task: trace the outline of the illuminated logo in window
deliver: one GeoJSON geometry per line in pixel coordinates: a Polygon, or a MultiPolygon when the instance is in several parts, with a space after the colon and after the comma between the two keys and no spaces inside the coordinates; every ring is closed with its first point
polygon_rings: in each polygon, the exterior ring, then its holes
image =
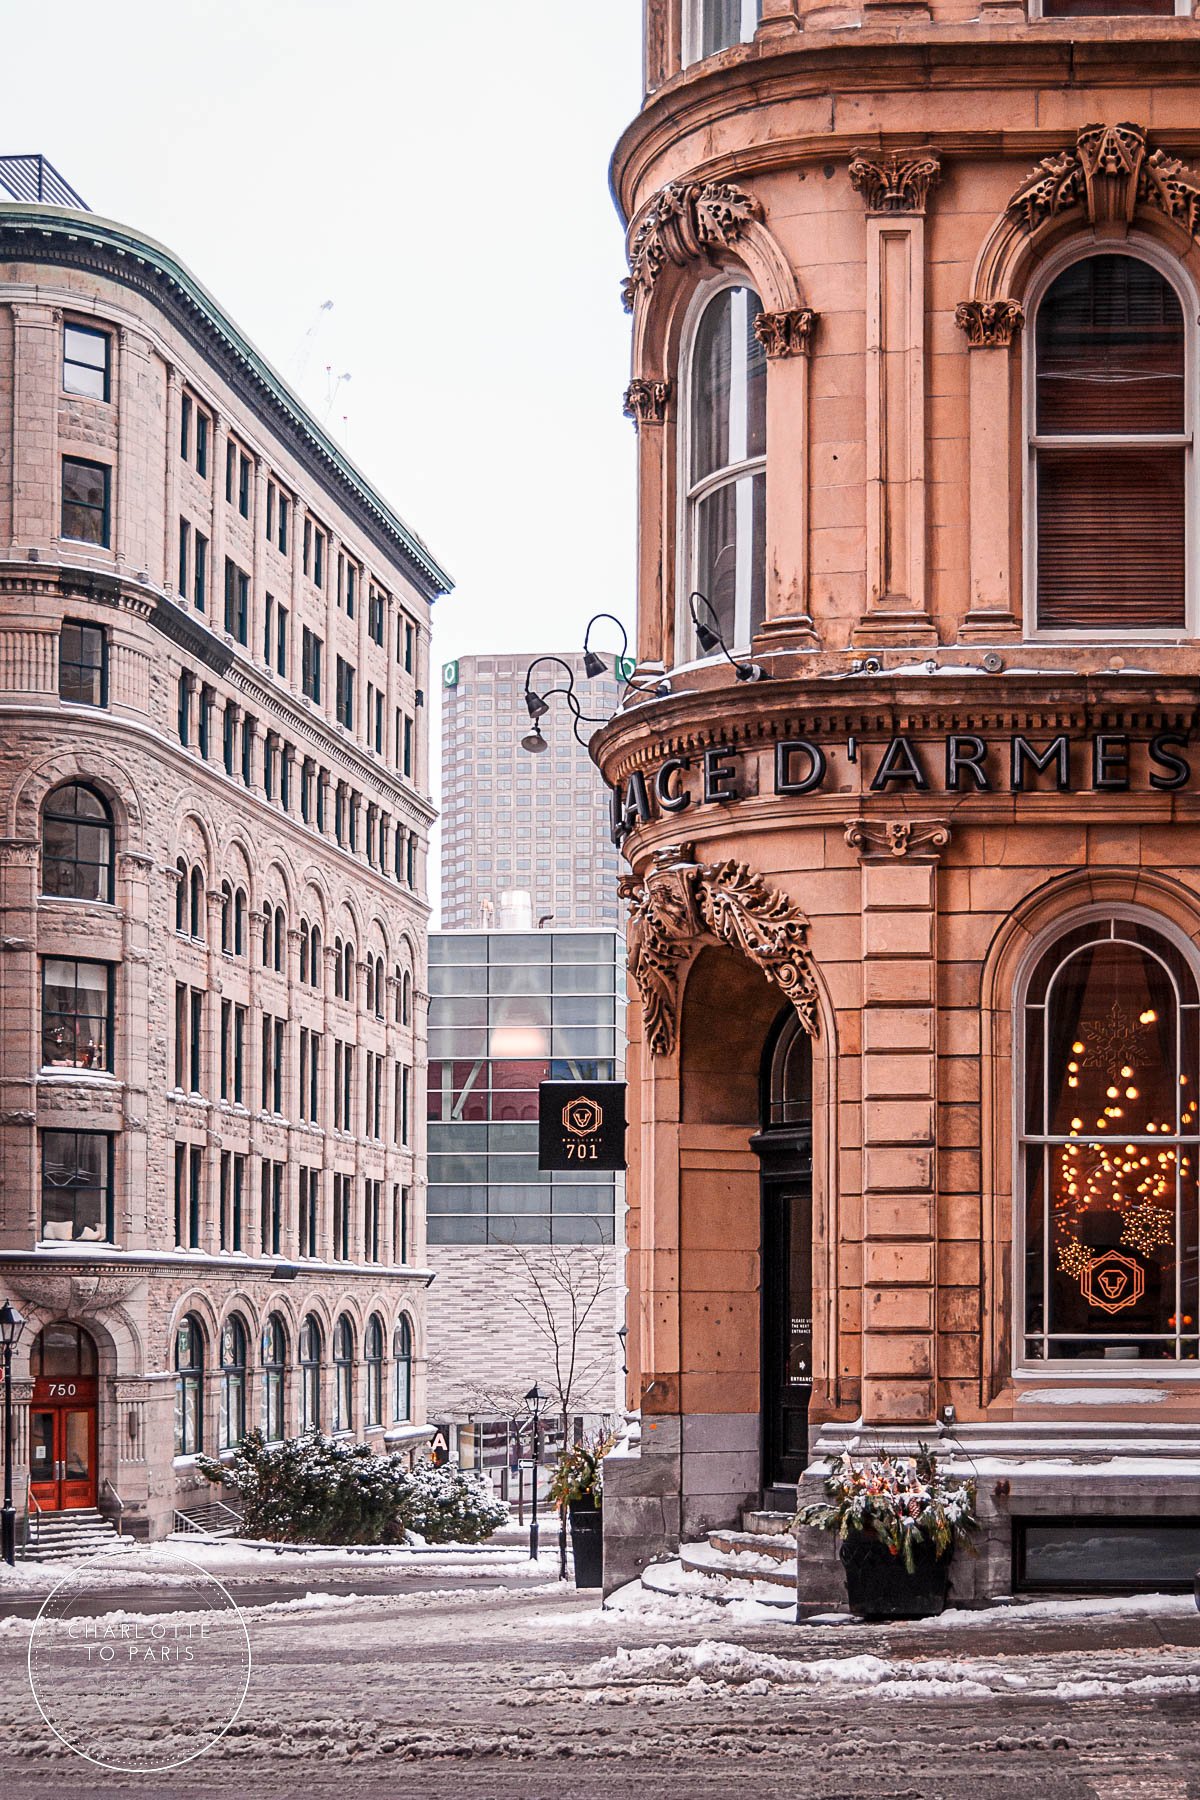
{"type": "Polygon", "coordinates": [[[1111,1250],[1089,1261],[1081,1277],[1081,1289],[1089,1305],[1113,1315],[1135,1304],[1143,1297],[1145,1286],[1145,1272],[1136,1260],[1116,1250],[1111,1250]]]}
{"type": "Polygon", "coordinates": [[[580,1097],[567,1103],[562,1112],[562,1122],[567,1131],[578,1137],[589,1136],[600,1130],[603,1124],[604,1116],[601,1106],[594,1100],[584,1097],[580,1097]]]}

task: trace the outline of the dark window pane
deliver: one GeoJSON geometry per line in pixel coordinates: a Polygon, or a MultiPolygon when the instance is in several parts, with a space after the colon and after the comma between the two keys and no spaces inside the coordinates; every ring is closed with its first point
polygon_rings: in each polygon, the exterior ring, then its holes
{"type": "Polygon", "coordinates": [[[1037,428],[1040,433],[1175,433],[1184,430],[1184,337],[1181,305],[1174,289],[1158,271],[1144,261],[1123,254],[1086,258],[1067,269],[1054,283],[1037,311],[1037,428]]]}
{"type": "Polygon", "coordinates": [[[110,471],[106,466],[65,457],[62,466],[62,537],[103,547],[109,547],[109,507],[110,471]]]}
{"type": "Polygon", "coordinates": [[[1041,450],[1037,451],[1038,623],[1042,628],[1133,628],[1182,629],[1185,622],[1185,449],[1108,446],[1094,450],[1041,450]]]}
{"type": "Polygon", "coordinates": [[[109,337],[106,333],[68,324],[64,326],[63,352],[64,356],[63,387],[66,392],[105,401],[109,400],[109,337]]]}

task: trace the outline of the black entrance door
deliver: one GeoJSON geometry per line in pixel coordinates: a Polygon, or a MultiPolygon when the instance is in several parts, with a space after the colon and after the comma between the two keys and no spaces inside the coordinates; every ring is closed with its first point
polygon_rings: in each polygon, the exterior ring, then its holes
{"type": "Polygon", "coordinates": [[[812,1218],[811,1153],[789,1178],[764,1172],[762,1195],[762,1298],[763,1304],[762,1391],[763,1487],[796,1484],[808,1462],[808,1420],[813,1371],[812,1218]]]}

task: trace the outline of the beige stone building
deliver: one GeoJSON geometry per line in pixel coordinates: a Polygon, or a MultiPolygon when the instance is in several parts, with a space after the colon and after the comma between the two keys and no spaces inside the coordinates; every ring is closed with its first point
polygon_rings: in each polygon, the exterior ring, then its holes
{"type": "Polygon", "coordinates": [[[429,800],[426,723],[431,603],[450,583],[427,549],[333,443],[215,301],[169,252],[124,225],[35,203],[0,205],[0,879],[3,1032],[0,1048],[0,1286],[30,1320],[16,1357],[18,1505],[39,1516],[95,1507],[152,1536],[209,1491],[195,1476],[195,1453],[226,1450],[252,1424],[274,1439],[316,1424],[376,1444],[411,1442],[424,1415],[424,1107],[429,800]]]}
{"type": "MultiPolygon", "coordinates": [[[[954,1573],[960,1597],[1027,1587],[1190,1583],[1200,1549],[1197,1034],[1200,999],[1200,765],[1196,753],[1200,138],[1195,21],[1188,0],[750,0],[646,0],[646,102],[618,144],[612,180],[628,229],[634,377],[625,401],[640,431],[639,659],[672,690],[629,706],[594,740],[631,875],[630,1401],[642,1410],[641,1452],[614,1463],[604,1505],[610,1583],[673,1543],[763,1508],[787,1511],[828,1450],[944,1438],[979,1481],[984,1555],[954,1573]]],[[[841,1582],[824,1540],[802,1565],[803,1593],[832,1598],[841,1582]]]]}

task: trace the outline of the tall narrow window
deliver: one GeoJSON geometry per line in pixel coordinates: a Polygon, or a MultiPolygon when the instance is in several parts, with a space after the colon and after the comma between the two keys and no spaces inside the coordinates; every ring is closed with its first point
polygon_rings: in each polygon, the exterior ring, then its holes
{"type": "Polygon", "coordinates": [[[367,1426],[377,1426],[383,1422],[383,1371],[385,1340],[383,1321],[376,1314],[372,1314],[368,1321],[365,1337],[364,1350],[365,1374],[364,1421],[367,1426]]]}
{"type": "Polygon", "coordinates": [[[1024,1125],[1025,1242],[1024,1247],[1025,1356],[1027,1360],[1194,1361],[1200,1352],[1197,1191],[1200,994],[1189,959],[1169,939],[1134,919],[1117,916],[1090,921],[1059,938],[1036,964],[1025,1000],[1024,1125]]]}
{"type": "Polygon", "coordinates": [[[299,1358],[301,1369],[301,1431],[318,1431],[321,1423],[321,1403],[323,1336],[320,1324],[315,1315],[309,1314],[304,1319],[299,1336],[299,1358]]]}
{"type": "Polygon", "coordinates": [[[263,1330],[261,1344],[262,1390],[262,1427],[264,1436],[268,1442],[280,1442],[285,1434],[285,1385],[287,1350],[286,1330],[279,1314],[271,1314],[263,1330]]]}
{"type": "Polygon", "coordinates": [[[335,1432],[348,1432],[354,1429],[353,1393],[354,1331],[348,1315],[341,1314],[334,1329],[333,1350],[335,1378],[333,1428],[335,1432]]]}
{"type": "Polygon", "coordinates": [[[80,1068],[105,1071],[112,1069],[110,1020],[112,1009],[113,968],[111,964],[71,959],[45,958],[42,965],[42,1066],[80,1068]]]}
{"type": "Polygon", "coordinates": [[[761,16],[761,0],[685,0],[685,38],[683,59],[685,66],[714,55],[741,42],[752,40],[761,16]]]}
{"type": "Polygon", "coordinates": [[[401,1315],[396,1327],[393,1340],[393,1395],[392,1414],[395,1422],[406,1422],[411,1416],[411,1385],[412,1339],[411,1326],[406,1315],[401,1315]]]}
{"type": "Polygon", "coordinates": [[[42,1240],[113,1241],[113,1139],[106,1133],[70,1131],[43,1131],[41,1135],[42,1161],[42,1217],[41,1232],[42,1240]]]}
{"type": "Polygon", "coordinates": [[[691,356],[687,488],[688,551],[691,589],[700,591],[711,606],[726,644],[745,648],[762,621],[765,603],[766,353],[755,337],[754,322],[762,304],[748,287],[728,287],[717,293],[706,305],[698,323],[691,356]]]}
{"type": "Polygon", "coordinates": [[[246,1387],[247,1333],[243,1320],[236,1314],[226,1321],[221,1333],[221,1423],[220,1448],[232,1448],[241,1442],[246,1430],[246,1387]]]}
{"type": "Polygon", "coordinates": [[[174,1361],[176,1374],[175,1403],[175,1455],[194,1455],[203,1450],[204,1442],[203,1398],[205,1347],[203,1328],[196,1316],[189,1313],[181,1322],[176,1332],[174,1361]]]}
{"type": "Polygon", "coordinates": [[[1031,458],[1036,526],[1036,618],[1039,629],[1128,630],[1180,630],[1185,626],[1185,539],[1191,439],[1186,407],[1184,322],[1179,298],[1173,286],[1150,264],[1127,254],[1103,254],[1075,262],[1056,279],[1037,308],[1031,458]]]}

